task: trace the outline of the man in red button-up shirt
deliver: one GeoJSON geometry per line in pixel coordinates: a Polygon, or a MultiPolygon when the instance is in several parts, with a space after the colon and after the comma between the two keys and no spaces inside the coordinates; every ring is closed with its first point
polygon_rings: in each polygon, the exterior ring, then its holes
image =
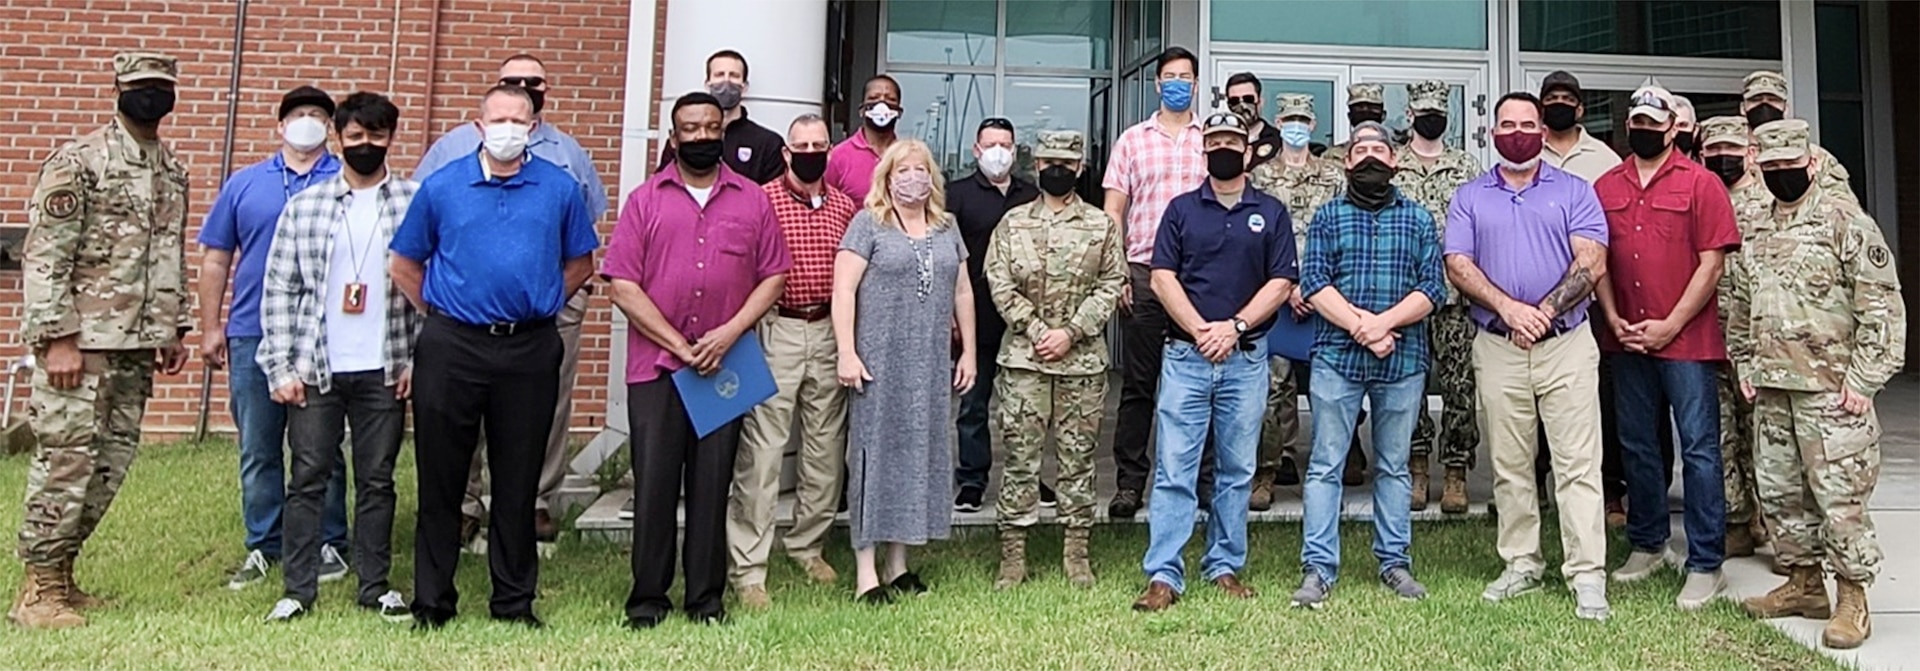
{"type": "Polygon", "coordinates": [[[1601,346],[1611,361],[1628,495],[1628,536],[1634,551],[1613,577],[1617,583],[1649,578],[1662,567],[1670,527],[1665,502],[1667,480],[1655,418],[1671,412],[1679,434],[1688,546],[1685,568],[1689,576],[1676,602],[1683,609],[1700,608],[1725,587],[1720,567],[1723,558],[1725,502],[1721,476],[1716,371],[1728,354],[1717,319],[1716,290],[1726,253],[1738,249],[1740,238],[1729,196],[1717,176],[1675,151],[1676,107],[1671,93],[1650,85],[1635,92],[1629,114],[1629,142],[1635,157],[1603,174],[1594,185],[1609,222],[1611,244],[1607,280],[1596,288],[1609,328],[1601,330],[1601,346]]]}

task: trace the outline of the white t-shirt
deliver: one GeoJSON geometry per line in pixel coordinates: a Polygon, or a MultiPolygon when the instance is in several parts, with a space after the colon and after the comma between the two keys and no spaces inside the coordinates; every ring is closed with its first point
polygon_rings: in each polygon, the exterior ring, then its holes
{"type": "Polygon", "coordinates": [[[699,188],[688,186],[686,188],[703,210],[708,203],[712,193],[713,188],[711,185],[704,188],[699,188]]]}
{"type": "Polygon", "coordinates": [[[386,362],[384,340],[388,285],[384,265],[385,243],[379,239],[380,187],[352,190],[344,222],[334,227],[332,252],[326,290],[322,297],[326,308],[325,321],[329,367],[334,374],[383,370],[386,362]],[[354,282],[364,283],[366,287],[360,314],[347,313],[344,309],[347,286],[354,282]]]}

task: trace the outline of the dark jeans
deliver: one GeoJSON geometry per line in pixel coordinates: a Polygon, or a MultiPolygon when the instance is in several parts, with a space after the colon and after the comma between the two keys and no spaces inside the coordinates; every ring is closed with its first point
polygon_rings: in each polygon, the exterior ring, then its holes
{"type": "MultiPolygon", "coordinates": [[[[1149,441],[1157,408],[1157,395],[1167,331],[1172,324],[1164,308],[1153,293],[1148,265],[1133,263],[1128,265],[1132,296],[1132,311],[1121,318],[1121,345],[1122,383],[1113,447],[1115,459],[1117,489],[1139,492],[1145,490],[1151,470],[1149,441]]],[[[1210,434],[1203,448],[1197,492],[1211,492],[1214,476],[1214,442],[1210,434]]]]}
{"type": "MultiPolygon", "coordinates": [[[[973,387],[961,399],[957,421],[957,465],[954,472],[955,491],[968,488],[984,491],[989,482],[992,464],[992,445],[989,418],[989,408],[997,366],[996,360],[1004,336],[1005,324],[990,302],[976,301],[976,354],[977,378],[973,387]]],[[[976,285],[976,292],[984,290],[976,285]]]]}
{"type": "Polygon", "coordinates": [[[455,615],[459,596],[454,581],[459,556],[461,512],[470,466],[483,425],[487,438],[487,459],[492,495],[488,525],[488,555],[493,592],[489,609],[496,618],[531,614],[539,575],[533,524],[539,477],[556,401],[563,345],[551,323],[501,336],[436,315],[428,318],[417,343],[413,377],[419,510],[416,526],[414,615],[441,622],[455,615]]]}
{"type": "MultiPolygon", "coordinates": [[[[1609,354],[1614,368],[1616,407],[1629,418],[1672,415],[1679,431],[1685,508],[1683,517],[1688,543],[1687,569],[1693,573],[1718,570],[1724,557],[1725,513],[1724,478],[1721,465],[1717,362],[1665,360],[1638,354],[1609,354]]],[[[1620,439],[1627,474],[1628,512],[1627,539],[1641,552],[1660,552],[1671,535],[1666,500],[1669,468],[1659,452],[1657,422],[1622,421],[1620,439]]]]}
{"type": "Polygon", "coordinates": [[[695,618],[721,615],[729,558],[726,534],[727,507],[742,421],[731,422],[702,438],[697,437],[679,393],[669,377],[627,386],[631,458],[635,480],[631,565],[633,585],[625,606],[628,618],[659,617],[672,608],[668,593],[675,576],[676,513],[684,491],[686,524],[680,559],[685,571],[684,609],[695,618]]]}
{"type": "MultiPolygon", "coordinates": [[[[236,425],[239,450],[242,514],[248,550],[259,550],[270,559],[279,560],[283,553],[283,518],[289,475],[284,456],[284,447],[287,440],[287,408],[273,401],[268,378],[255,359],[261,337],[231,337],[228,341],[230,355],[229,384],[230,410],[236,425]]],[[[329,480],[322,530],[324,544],[340,548],[346,547],[348,528],[346,509],[346,464],[343,458],[329,480]]]]}
{"type": "Polygon", "coordinates": [[[323,503],[328,497],[330,476],[342,462],[340,446],[347,428],[351,426],[355,513],[350,561],[359,579],[358,604],[373,605],[387,591],[396,500],[393,472],[405,425],[404,402],[396,398],[396,389],[385,385],[383,371],[333,374],[330,391],[323,393],[315,385],[306,386],[306,406],[288,406],[288,428],[292,473],[284,516],[285,532],[284,595],[310,607],[317,597],[320,531],[323,503]]]}

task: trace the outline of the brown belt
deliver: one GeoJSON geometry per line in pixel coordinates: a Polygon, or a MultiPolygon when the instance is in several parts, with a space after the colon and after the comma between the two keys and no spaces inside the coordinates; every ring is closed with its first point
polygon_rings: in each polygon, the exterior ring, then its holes
{"type": "Polygon", "coordinates": [[[799,308],[790,308],[783,306],[777,307],[777,313],[780,317],[803,320],[809,322],[813,322],[825,319],[831,316],[831,303],[823,303],[799,308]]]}

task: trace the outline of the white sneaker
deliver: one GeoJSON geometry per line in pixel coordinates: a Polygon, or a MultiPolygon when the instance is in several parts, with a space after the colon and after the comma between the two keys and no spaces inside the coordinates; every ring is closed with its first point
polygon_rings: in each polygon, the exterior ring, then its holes
{"type": "Polygon", "coordinates": [[[377,599],[377,610],[382,618],[391,622],[404,622],[412,620],[412,614],[404,598],[399,592],[390,590],[377,599]]]}
{"type": "Polygon", "coordinates": [[[1719,597],[1726,587],[1724,575],[1720,569],[1705,573],[1689,572],[1684,585],[1676,600],[1677,607],[1684,611],[1694,611],[1704,607],[1713,600],[1719,597]]]}
{"type": "Polygon", "coordinates": [[[1596,572],[1577,576],[1570,583],[1576,598],[1576,616],[1581,619],[1604,621],[1610,617],[1610,607],[1606,594],[1606,580],[1603,574],[1596,572]]]}
{"type": "Polygon", "coordinates": [[[299,601],[288,598],[283,598],[276,602],[269,614],[264,618],[267,623],[286,622],[307,615],[307,610],[299,601]]]}
{"type": "Polygon", "coordinates": [[[1485,600],[1492,602],[1502,601],[1539,590],[1541,585],[1539,576],[1508,568],[1493,582],[1487,586],[1482,595],[1485,600]]]}
{"type": "Polygon", "coordinates": [[[1668,558],[1663,552],[1654,552],[1650,553],[1634,550],[1623,565],[1612,573],[1613,582],[1624,584],[1639,581],[1653,576],[1661,569],[1668,565],[1668,558]]]}

